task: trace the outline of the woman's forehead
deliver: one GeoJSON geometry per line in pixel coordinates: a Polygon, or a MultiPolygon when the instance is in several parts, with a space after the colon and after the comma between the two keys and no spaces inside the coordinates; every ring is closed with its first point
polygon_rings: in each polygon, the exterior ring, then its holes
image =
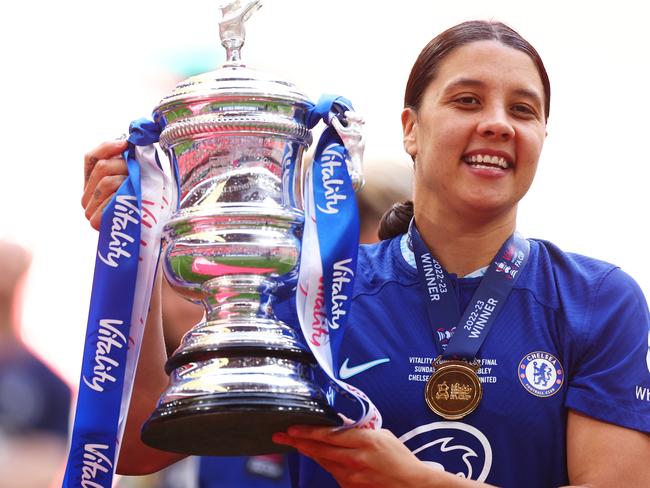
{"type": "Polygon", "coordinates": [[[445,91],[456,88],[482,88],[497,83],[521,92],[535,92],[541,99],[543,92],[543,85],[537,67],[527,53],[511,47],[495,40],[473,42],[459,47],[448,54],[441,62],[432,84],[436,86],[436,91],[445,91]]]}

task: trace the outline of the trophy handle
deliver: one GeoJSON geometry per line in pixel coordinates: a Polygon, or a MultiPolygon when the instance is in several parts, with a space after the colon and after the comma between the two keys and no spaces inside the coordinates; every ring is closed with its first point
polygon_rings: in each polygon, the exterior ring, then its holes
{"type": "Polygon", "coordinates": [[[352,181],[355,192],[359,191],[364,186],[363,165],[363,154],[365,147],[365,139],[363,131],[364,120],[360,115],[352,111],[346,111],[343,115],[343,120],[334,114],[331,115],[331,123],[342,140],[349,156],[347,160],[347,169],[352,181]]]}
{"type": "Polygon", "coordinates": [[[261,0],[250,0],[245,2],[242,7],[240,0],[236,0],[222,3],[220,7],[222,14],[222,19],[219,23],[219,28],[221,43],[226,49],[226,66],[241,65],[241,49],[245,41],[245,23],[251,16],[256,11],[260,8],[262,4],[261,0]]]}

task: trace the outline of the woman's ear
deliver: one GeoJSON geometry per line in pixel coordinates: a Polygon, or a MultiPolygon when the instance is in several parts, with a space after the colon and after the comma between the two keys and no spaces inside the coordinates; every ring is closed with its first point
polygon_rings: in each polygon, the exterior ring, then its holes
{"type": "Polygon", "coordinates": [[[407,106],[402,112],[401,117],[403,132],[403,143],[405,151],[414,159],[417,153],[417,112],[413,109],[407,106]]]}

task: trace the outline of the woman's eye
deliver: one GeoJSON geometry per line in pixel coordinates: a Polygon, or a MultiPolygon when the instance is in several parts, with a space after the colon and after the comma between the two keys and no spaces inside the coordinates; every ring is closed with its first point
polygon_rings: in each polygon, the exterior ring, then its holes
{"type": "Polygon", "coordinates": [[[521,115],[535,116],[536,115],[536,111],[529,106],[524,104],[515,104],[512,108],[513,111],[518,114],[521,115]]]}
{"type": "Polygon", "coordinates": [[[472,96],[463,96],[455,99],[456,102],[461,104],[462,105],[477,105],[480,103],[478,99],[476,97],[472,96]]]}

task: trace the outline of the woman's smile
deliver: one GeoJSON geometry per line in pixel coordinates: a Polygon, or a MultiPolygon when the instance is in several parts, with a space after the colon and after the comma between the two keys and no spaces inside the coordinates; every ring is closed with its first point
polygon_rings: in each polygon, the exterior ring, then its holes
{"type": "Polygon", "coordinates": [[[508,172],[514,170],[514,160],[512,156],[506,152],[488,149],[480,149],[466,152],[462,158],[463,163],[468,166],[469,170],[475,175],[479,177],[490,178],[498,178],[506,176],[508,172]]]}

